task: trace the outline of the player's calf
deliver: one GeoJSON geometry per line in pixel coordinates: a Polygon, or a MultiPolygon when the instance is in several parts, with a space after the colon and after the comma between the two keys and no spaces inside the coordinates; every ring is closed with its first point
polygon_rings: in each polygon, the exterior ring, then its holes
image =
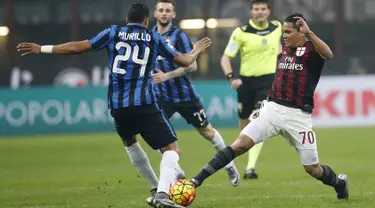
{"type": "MultiPolygon", "coordinates": [[[[197,130],[204,138],[208,140],[212,143],[214,148],[218,151],[220,151],[226,147],[225,143],[222,137],[219,132],[215,129],[214,129],[210,123],[206,127],[202,128],[197,128],[197,130]]],[[[239,180],[240,176],[238,171],[234,163],[234,161],[232,161],[225,166],[226,169],[232,185],[234,186],[238,186],[239,184],[239,180]]]]}
{"type": "Polygon", "coordinates": [[[158,180],[156,175],[149,161],[149,159],[146,153],[143,149],[138,142],[135,143],[129,146],[125,147],[125,149],[129,157],[130,161],[139,174],[153,187],[151,188],[157,188],[158,184],[158,180]]]}
{"type": "Polygon", "coordinates": [[[197,187],[201,185],[206,178],[207,178],[219,170],[224,167],[238,156],[248,151],[251,147],[255,145],[254,141],[249,137],[243,134],[242,133],[239,137],[232,145],[225,148],[217,152],[213,159],[207,164],[199,174],[192,179],[192,181],[196,186],[197,187]]]}
{"type": "Polygon", "coordinates": [[[213,128],[211,124],[208,124],[206,127],[202,128],[196,128],[197,130],[200,134],[202,136],[207,140],[212,141],[214,139],[216,132],[214,128],[213,128]]]}
{"type": "Polygon", "coordinates": [[[178,162],[179,160],[179,156],[180,152],[176,141],[164,147],[160,148],[160,150],[163,154],[162,159],[160,163],[160,178],[158,186],[157,193],[162,193],[167,194],[169,190],[169,188],[171,184],[176,178],[177,174],[177,170],[179,166],[178,162]]]}

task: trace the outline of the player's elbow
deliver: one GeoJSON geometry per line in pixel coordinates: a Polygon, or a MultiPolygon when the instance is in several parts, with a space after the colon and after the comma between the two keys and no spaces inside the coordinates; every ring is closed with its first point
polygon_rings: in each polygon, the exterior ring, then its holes
{"type": "Polygon", "coordinates": [[[69,54],[79,54],[83,52],[85,51],[81,48],[83,47],[79,47],[79,45],[72,43],[70,43],[66,49],[69,54]]]}
{"type": "Polygon", "coordinates": [[[194,61],[193,64],[190,65],[190,68],[192,72],[196,72],[198,67],[197,68],[197,63],[198,62],[194,61]]]}
{"type": "Polygon", "coordinates": [[[189,67],[191,63],[188,61],[184,60],[182,61],[178,64],[182,67],[186,67],[185,68],[189,67]]]}
{"type": "Polygon", "coordinates": [[[330,53],[326,53],[323,55],[321,55],[324,59],[329,60],[333,59],[333,57],[334,57],[332,52],[330,53]]]}
{"type": "Polygon", "coordinates": [[[326,59],[329,60],[333,59],[334,57],[333,53],[331,52],[327,54],[326,59]]]}
{"type": "Polygon", "coordinates": [[[68,49],[70,53],[74,54],[78,54],[88,51],[92,49],[91,44],[87,41],[78,41],[80,42],[76,41],[78,42],[71,42],[69,45],[68,49]]]}
{"type": "Polygon", "coordinates": [[[69,47],[69,50],[71,53],[78,54],[83,52],[79,47],[72,45],[74,46],[69,47]]]}

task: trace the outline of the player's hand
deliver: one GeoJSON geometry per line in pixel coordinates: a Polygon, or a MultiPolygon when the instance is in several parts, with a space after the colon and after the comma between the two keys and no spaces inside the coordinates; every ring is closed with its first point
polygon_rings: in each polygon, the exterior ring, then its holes
{"type": "Polygon", "coordinates": [[[240,88],[242,85],[243,84],[241,79],[234,79],[229,83],[231,84],[231,88],[236,90],[240,88]]]}
{"type": "Polygon", "coordinates": [[[163,72],[164,71],[162,71],[158,69],[154,69],[158,72],[156,74],[155,72],[152,76],[154,83],[157,84],[167,81],[169,78],[168,74],[163,72]]]}
{"type": "Polygon", "coordinates": [[[24,56],[32,54],[40,54],[41,52],[41,46],[35,43],[20,43],[17,47],[17,51],[23,52],[22,53],[21,57],[22,56],[24,56]]]}
{"type": "Polygon", "coordinates": [[[311,33],[311,31],[308,25],[304,19],[300,17],[295,17],[293,18],[297,20],[296,23],[296,24],[299,28],[300,32],[305,33],[311,33]]]}
{"type": "Polygon", "coordinates": [[[194,44],[194,49],[198,50],[199,52],[203,52],[208,48],[211,46],[211,42],[210,38],[206,37],[205,37],[194,44]]]}

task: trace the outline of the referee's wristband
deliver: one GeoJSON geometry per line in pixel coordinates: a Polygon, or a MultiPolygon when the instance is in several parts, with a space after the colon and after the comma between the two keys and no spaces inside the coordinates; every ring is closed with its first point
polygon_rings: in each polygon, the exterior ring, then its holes
{"type": "Polygon", "coordinates": [[[230,81],[234,78],[233,75],[232,71],[230,74],[229,72],[226,76],[227,80],[230,81]]]}

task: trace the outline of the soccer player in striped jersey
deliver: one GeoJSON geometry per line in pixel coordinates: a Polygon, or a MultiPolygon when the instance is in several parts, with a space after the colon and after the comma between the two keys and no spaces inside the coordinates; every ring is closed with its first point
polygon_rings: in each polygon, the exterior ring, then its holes
{"type": "MultiPolygon", "coordinates": [[[[158,56],[156,60],[155,68],[156,72],[153,76],[156,86],[156,90],[159,101],[169,118],[173,116],[177,112],[203,136],[204,138],[212,143],[214,148],[218,151],[225,148],[225,144],[223,139],[219,132],[211,125],[207,118],[202,104],[198,95],[188,77],[189,73],[197,71],[197,63],[195,62],[188,67],[181,67],[162,56],[158,56]]],[[[176,17],[175,5],[173,0],[158,0],[156,6],[154,13],[157,23],[153,30],[158,32],[169,44],[173,48],[182,53],[187,53],[191,51],[193,47],[186,34],[177,27],[172,24],[172,20],[176,17]]],[[[226,167],[232,186],[239,186],[239,174],[233,161],[226,166],[226,167]]]]}
{"type": "Polygon", "coordinates": [[[52,54],[77,54],[92,51],[97,51],[106,48],[109,56],[109,70],[108,105],[115,122],[116,129],[126,148],[136,152],[131,159],[138,160],[146,164],[142,168],[150,165],[146,154],[138,149],[139,144],[134,141],[134,136],[139,133],[154,150],[159,149],[163,154],[160,166],[160,179],[157,186],[157,193],[153,202],[156,207],[182,207],[169,199],[168,192],[170,185],[176,177],[180,152],[178,147],[176,135],[164,112],[158,105],[152,78],[152,73],[156,57],[160,55],[182,66],[190,66],[202,52],[211,45],[210,38],[205,38],[197,42],[190,53],[182,54],[169,47],[167,42],[156,32],[149,32],[147,29],[149,17],[149,9],[145,4],[135,3],[130,6],[125,26],[119,26],[113,25],[104,30],[92,39],[55,45],[40,46],[34,43],[22,43],[17,46],[18,50],[24,55],[45,53],[52,54]]]}
{"type": "Polygon", "coordinates": [[[281,57],[278,64],[276,73],[271,90],[268,96],[268,102],[264,100],[264,105],[259,112],[259,116],[250,123],[243,129],[238,138],[234,143],[215,155],[214,159],[209,162],[205,167],[192,181],[198,186],[207,178],[223,167],[235,158],[245,153],[255,145],[277,135],[281,135],[289,141],[292,146],[296,149],[300,156],[301,162],[306,172],[324,184],[333,187],[336,193],[338,199],[349,199],[348,184],[348,177],[344,174],[337,175],[328,165],[320,165],[318,155],[315,132],[314,134],[311,114],[314,107],[314,92],[320,78],[325,61],[333,58],[333,53],[327,44],[311,31],[302,14],[294,14],[286,17],[283,26],[283,36],[285,43],[281,57]]]}

